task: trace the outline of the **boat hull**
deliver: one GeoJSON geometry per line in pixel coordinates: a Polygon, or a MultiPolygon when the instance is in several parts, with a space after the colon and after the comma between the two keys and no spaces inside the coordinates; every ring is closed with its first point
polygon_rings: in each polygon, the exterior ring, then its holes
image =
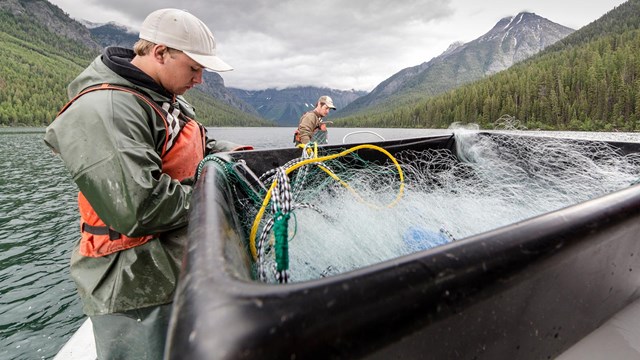
{"type": "MultiPolygon", "coordinates": [[[[240,225],[240,215],[233,202],[234,191],[212,165],[206,165],[196,187],[189,227],[189,242],[169,333],[168,358],[173,359],[330,359],[349,358],[387,359],[391,358],[452,359],[547,359],[556,357],[639,297],[640,281],[640,186],[636,185],[604,196],[441,246],[326,278],[284,285],[264,284],[253,280],[245,232],[240,225]]],[[[256,173],[278,166],[297,156],[295,148],[233,155],[245,160],[256,173]]],[[[392,153],[406,149],[452,149],[455,145],[450,136],[379,143],[392,153]]],[[[637,144],[617,144],[626,152],[638,152],[637,144]]],[[[366,158],[378,156],[364,150],[360,156],[366,158]]]]}

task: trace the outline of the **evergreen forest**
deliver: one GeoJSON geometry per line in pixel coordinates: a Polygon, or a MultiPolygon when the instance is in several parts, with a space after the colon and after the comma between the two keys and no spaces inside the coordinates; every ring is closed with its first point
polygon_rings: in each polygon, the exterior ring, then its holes
{"type": "MultiPolygon", "coordinates": [[[[101,50],[91,49],[63,36],[56,35],[28,16],[16,16],[0,10],[0,47],[2,51],[0,58],[0,126],[27,126],[38,127],[47,126],[55,117],[57,113],[67,100],[66,85],[76,76],[99,54],[101,50]]],[[[271,122],[240,111],[194,88],[185,96],[198,111],[198,120],[207,126],[274,126],[271,122]]]]}
{"type": "Polygon", "coordinates": [[[630,0],[537,55],[496,74],[458,88],[438,96],[426,98],[415,104],[409,104],[389,109],[375,108],[362,113],[336,120],[334,126],[438,128],[445,128],[454,123],[477,123],[482,128],[492,128],[505,116],[513,117],[527,129],[601,131],[636,131],[640,130],[640,34],[640,0],[630,0]]]}

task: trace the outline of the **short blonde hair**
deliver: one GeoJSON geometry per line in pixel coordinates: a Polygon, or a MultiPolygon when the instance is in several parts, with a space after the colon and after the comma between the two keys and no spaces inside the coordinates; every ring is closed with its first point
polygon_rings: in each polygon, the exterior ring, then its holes
{"type": "Polygon", "coordinates": [[[154,45],[155,47],[155,43],[142,39],[140,39],[134,44],[133,49],[136,55],[141,56],[148,54],[151,50],[154,45]]]}
{"type": "MultiPolygon", "coordinates": [[[[142,39],[140,39],[134,44],[133,49],[136,55],[141,56],[142,56],[146,55],[150,53],[152,49],[152,48],[157,44],[150,41],[142,39]]],[[[167,49],[170,54],[182,51],[174,49],[173,48],[167,47],[167,49]]]]}

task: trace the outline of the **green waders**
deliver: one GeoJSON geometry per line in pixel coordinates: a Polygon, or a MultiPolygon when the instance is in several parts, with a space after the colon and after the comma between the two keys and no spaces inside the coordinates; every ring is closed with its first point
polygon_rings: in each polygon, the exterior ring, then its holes
{"type": "Polygon", "coordinates": [[[159,360],[163,359],[167,331],[172,309],[172,304],[164,305],[111,314],[91,316],[98,360],[128,359],[143,360],[159,360]]]}

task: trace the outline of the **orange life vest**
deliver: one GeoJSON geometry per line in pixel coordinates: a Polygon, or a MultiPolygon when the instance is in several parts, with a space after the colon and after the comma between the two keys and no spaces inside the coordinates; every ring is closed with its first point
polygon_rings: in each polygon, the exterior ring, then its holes
{"type": "MultiPolygon", "coordinates": [[[[133,94],[151,106],[158,115],[163,119],[166,130],[166,135],[161,154],[162,164],[162,172],[178,180],[182,180],[193,175],[199,163],[204,157],[205,144],[206,138],[204,128],[201,124],[183,114],[176,109],[172,109],[167,102],[161,107],[154,101],[145,95],[133,89],[109,84],[103,84],[85,89],[66,104],[58,114],[62,114],[73,102],[86,93],[99,90],[112,90],[123,91],[133,94]]],[[[129,237],[110,228],[102,221],[83,194],[79,192],[78,201],[80,216],[81,239],[79,251],[81,255],[91,257],[100,257],[141,245],[156,237],[158,234],[151,234],[139,237],[129,237]]]]}

